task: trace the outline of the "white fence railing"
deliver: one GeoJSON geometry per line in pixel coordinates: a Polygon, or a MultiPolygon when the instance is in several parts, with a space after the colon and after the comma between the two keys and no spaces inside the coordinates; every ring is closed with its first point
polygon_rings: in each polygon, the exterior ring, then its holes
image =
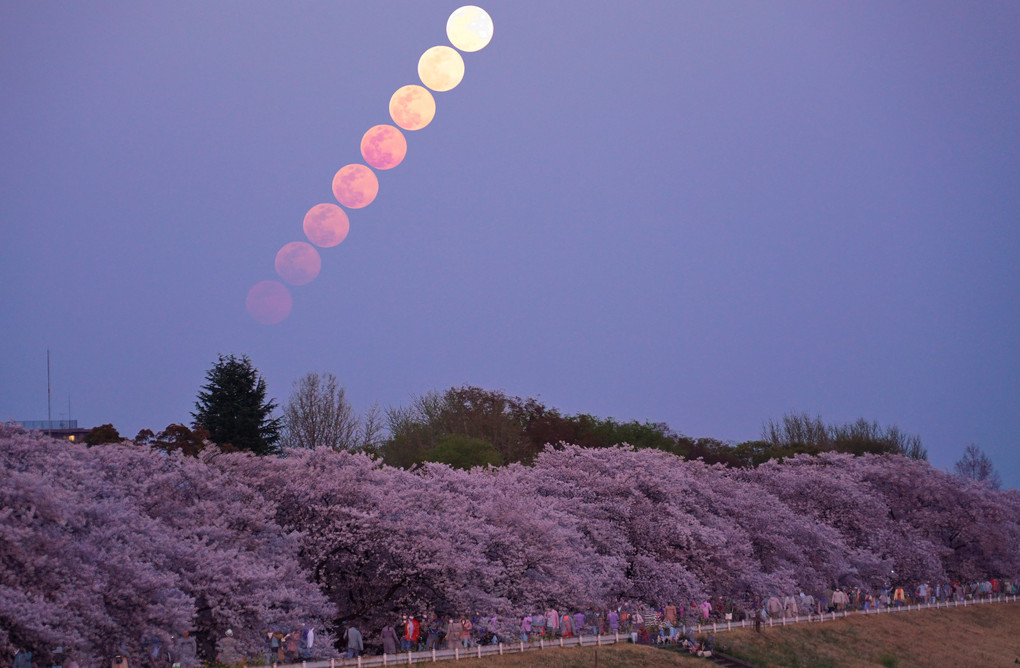
{"type": "MultiPolygon", "coordinates": [[[[611,634],[542,640],[493,645],[479,645],[472,647],[421,651],[387,655],[366,656],[348,659],[338,658],[287,664],[278,664],[279,668],[369,668],[379,666],[396,666],[508,654],[559,647],[610,645],[631,640],[630,634],[612,633],[611,634]]],[[[854,615],[874,615],[900,612],[961,607],[1000,602],[1016,602],[1020,597],[1011,595],[971,600],[939,602],[860,610],[771,618],[761,623],[763,627],[785,626],[793,624],[830,621],[854,615]]],[[[716,633],[742,628],[754,627],[754,620],[716,622],[697,625],[687,628],[698,635],[709,632],[716,633]]]]}

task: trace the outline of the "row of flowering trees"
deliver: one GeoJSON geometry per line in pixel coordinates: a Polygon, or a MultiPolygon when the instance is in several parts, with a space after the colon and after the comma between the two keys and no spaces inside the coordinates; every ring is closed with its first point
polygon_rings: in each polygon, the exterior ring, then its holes
{"type": "Polygon", "coordinates": [[[877,587],[888,583],[1020,576],[1020,493],[1001,492],[937,470],[924,461],[895,456],[806,455],[749,469],[730,469],[682,459],[660,450],[588,449],[568,445],[546,448],[532,464],[463,471],[432,463],[411,471],[387,466],[367,455],[326,449],[292,450],[268,458],[207,448],[196,458],[125,442],[89,448],[0,425],[0,656],[27,647],[41,657],[58,645],[84,667],[120,651],[139,656],[149,643],[192,630],[202,654],[211,659],[215,641],[230,627],[244,650],[258,652],[266,629],[311,625],[337,634],[345,621],[373,631],[403,611],[478,612],[508,619],[550,605],[579,608],[636,601],[657,607],[713,595],[771,595],[843,584],[877,587]]]}

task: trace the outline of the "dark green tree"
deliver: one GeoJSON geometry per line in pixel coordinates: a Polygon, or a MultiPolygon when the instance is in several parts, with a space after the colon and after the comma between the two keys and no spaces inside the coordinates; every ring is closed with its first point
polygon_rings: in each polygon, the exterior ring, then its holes
{"type": "Polygon", "coordinates": [[[452,467],[466,470],[480,466],[500,466],[504,463],[501,455],[495,447],[482,439],[456,434],[450,434],[441,438],[428,455],[427,461],[444,463],[452,467]]]}
{"type": "MultiPolygon", "coordinates": [[[[209,433],[200,427],[193,430],[182,424],[170,424],[162,431],[155,435],[150,429],[141,429],[134,439],[135,444],[146,446],[169,453],[178,450],[189,456],[198,456],[206,446],[209,438],[209,433]]],[[[219,446],[224,450],[229,451],[233,448],[229,446],[219,446]]]]}
{"type": "Polygon", "coordinates": [[[274,400],[266,400],[266,383],[245,354],[239,358],[232,354],[228,356],[220,355],[217,362],[206,374],[207,383],[203,385],[196,401],[196,411],[192,413],[193,427],[207,430],[211,441],[221,446],[227,446],[261,455],[277,453],[277,443],[280,437],[281,418],[273,418],[272,413],[278,408],[274,400]]]}
{"type": "Polygon", "coordinates": [[[112,424],[108,423],[92,428],[86,436],[85,443],[90,446],[111,443],[118,443],[124,440],[120,435],[115,427],[112,424]]]}

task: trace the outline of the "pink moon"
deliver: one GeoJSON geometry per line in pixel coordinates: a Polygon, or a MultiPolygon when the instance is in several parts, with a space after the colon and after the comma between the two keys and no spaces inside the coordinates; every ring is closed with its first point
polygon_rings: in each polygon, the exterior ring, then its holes
{"type": "Polygon", "coordinates": [[[311,208],[306,214],[303,221],[303,229],[307,238],[314,244],[322,248],[333,247],[344,241],[348,234],[350,226],[348,217],[342,208],[336,205],[327,203],[321,203],[311,208]]]}
{"type": "Polygon", "coordinates": [[[412,131],[421,129],[427,126],[434,118],[436,111],[435,100],[430,91],[422,86],[414,85],[406,85],[397,90],[390,99],[389,110],[392,120],[402,129],[412,131]]]}
{"type": "Polygon", "coordinates": [[[284,281],[293,285],[304,285],[313,280],[319,273],[321,269],[321,258],[313,246],[305,242],[290,242],[282,247],[275,257],[275,267],[277,272],[284,281]]]}
{"type": "Polygon", "coordinates": [[[261,281],[251,288],[246,297],[246,308],[253,319],[262,324],[277,324],[287,318],[291,311],[293,305],[293,301],[288,288],[278,281],[261,281]]]}
{"type": "Polygon", "coordinates": [[[361,144],[361,152],[367,163],[372,167],[382,170],[390,169],[400,164],[406,155],[407,149],[407,143],[403,135],[397,128],[390,125],[376,125],[367,131],[363,137],[361,144]]]}
{"type": "Polygon", "coordinates": [[[351,209],[358,209],[369,205],[377,197],[379,185],[378,180],[373,171],[363,164],[350,164],[343,167],[335,174],[332,184],[333,193],[339,203],[351,209]]]}

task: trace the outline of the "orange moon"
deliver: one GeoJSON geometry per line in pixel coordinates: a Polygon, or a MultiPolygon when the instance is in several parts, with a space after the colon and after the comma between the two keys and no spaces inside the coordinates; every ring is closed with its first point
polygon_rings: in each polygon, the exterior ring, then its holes
{"type": "Polygon", "coordinates": [[[389,110],[392,120],[402,129],[412,131],[424,128],[433,120],[436,110],[435,100],[431,93],[424,87],[416,85],[406,85],[397,90],[390,99],[389,110]]]}
{"type": "Polygon", "coordinates": [[[293,285],[303,285],[312,281],[319,273],[321,269],[321,259],[319,254],[313,246],[305,242],[290,242],[282,247],[275,257],[275,267],[277,272],[284,281],[293,285]]]}
{"type": "Polygon", "coordinates": [[[287,318],[292,309],[293,301],[289,291],[283,284],[277,281],[261,281],[251,288],[246,297],[246,308],[253,319],[263,324],[276,324],[287,318]]]}
{"type": "Polygon", "coordinates": [[[449,91],[458,85],[463,78],[465,69],[463,58],[456,50],[448,46],[436,46],[425,51],[419,60],[418,67],[418,74],[425,86],[437,92],[449,91]]]}
{"type": "Polygon", "coordinates": [[[459,50],[467,52],[476,52],[485,47],[491,39],[493,34],[493,24],[491,18],[486,11],[476,6],[464,6],[454,11],[449,18],[447,24],[447,34],[451,44],[459,50]]]}
{"type": "Polygon", "coordinates": [[[363,137],[361,144],[361,154],[370,166],[382,170],[390,169],[397,166],[406,157],[407,143],[403,135],[397,128],[390,125],[376,125],[368,130],[363,137]]]}
{"type": "Polygon", "coordinates": [[[303,229],[307,238],[315,245],[323,248],[336,246],[346,238],[349,232],[349,218],[342,208],[333,204],[323,203],[311,208],[306,214],[303,221],[303,229]]]}
{"type": "Polygon", "coordinates": [[[349,208],[358,209],[369,205],[378,194],[379,184],[375,173],[365,165],[355,163],[344,166],[335,174],[332,184],[333,193],[339,203],[349,208]]]}

